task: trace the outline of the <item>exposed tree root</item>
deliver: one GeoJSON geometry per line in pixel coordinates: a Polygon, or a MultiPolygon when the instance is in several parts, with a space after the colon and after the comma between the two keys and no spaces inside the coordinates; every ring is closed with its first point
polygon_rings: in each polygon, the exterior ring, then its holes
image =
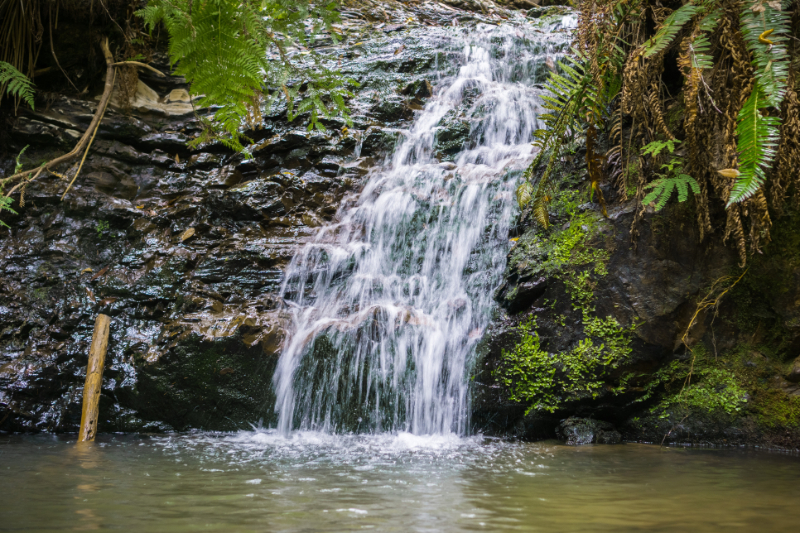
{"type": "Polygon", "coordinates": [[[107,67],[104,91],[91,122],[82,137],[71,151],[50,161],[39,167],[20,172],[9,177],[6,181],[17,179],[22,180],[11,188],[5,196],[10,197],[13,193],[22,188],[46,171],[60,176],[54,169],[59,165],[73,160],[83,153],[83,157],[79,167],[61,198],[63,199],[74,183],[82,167],[112,95],[115,81],[116,67],[130,65],[149,69],[164,77],[163,73],[145,64],[133,61],[127,61],[115,62],[108,45],[108,38],[103,38],[100,44],[105,58],[107,67]]]}

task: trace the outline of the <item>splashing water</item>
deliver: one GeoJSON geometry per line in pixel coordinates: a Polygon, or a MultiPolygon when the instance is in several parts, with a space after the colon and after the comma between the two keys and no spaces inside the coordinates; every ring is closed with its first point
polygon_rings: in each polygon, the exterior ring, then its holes
{"type": "Polygon", "coordinates": [[[568,35],[543,32],[528,24],[478,25],[466,38],[452,34],[453,46],[463,47],[458,73],[437,83],[431,101],[421,110],[386,164],[373,170],[357,201],[340,209],[336,223],[325,227],[292,259],[281,290],[293,322],[275,375],[279,431],[284,434],[294,428],[321,431],[405,431],[415,434],[465,434],[468,429],[468,376],[476,346],[494,311],[493,293],[500,282],[505,265],[509,228],[514,211],[514,190],[518,176],[532,158],[532,133],[539,127],[540,97],[532,84],[545,81],[544,65],[564,49],[568,35]],[[436,137],[444,122],[454,115],[471,124],[469,138],[453,163],[440,163],[436,153],[436,137]]]}

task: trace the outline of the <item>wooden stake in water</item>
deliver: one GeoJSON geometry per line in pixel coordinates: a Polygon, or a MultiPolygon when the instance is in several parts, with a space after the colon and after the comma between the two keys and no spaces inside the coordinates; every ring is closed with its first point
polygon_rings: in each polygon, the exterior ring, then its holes
{"type": "Polygon", "coordinates": [[[99,413],[98,407],[102,383],[102,375],[104,367],[104,361],[108,344],[110,317],[100,313],[96,320],[90,350],[83,396],[83,402],[81,423],[78,442],[92,441],[96,438],[99,413]]]}

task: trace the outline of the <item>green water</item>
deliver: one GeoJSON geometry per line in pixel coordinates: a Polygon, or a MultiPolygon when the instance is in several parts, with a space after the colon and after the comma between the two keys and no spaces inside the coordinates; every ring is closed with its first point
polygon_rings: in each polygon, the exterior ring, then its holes
{"type": "Polygon", "coordinates": [[[669,448],[638,444],[574,447],[551,444],[506,443],[482,438],[416,437],[411,435],[335,436],[300,432],[287,439],[269,431],[151,437],[103,436],[94,444],[77,446],[72,439],[49,436],[0,436],[0,531],[118,530],[125,531],[276,531],[461,531],[624,532],[797,531],[800,514],[800,456],[736,450],[669,448]]]}

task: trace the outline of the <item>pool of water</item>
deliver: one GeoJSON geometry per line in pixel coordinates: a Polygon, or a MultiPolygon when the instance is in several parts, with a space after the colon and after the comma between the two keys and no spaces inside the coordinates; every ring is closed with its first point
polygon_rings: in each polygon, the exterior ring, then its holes
{"type": "Polygon", "coordinates": [[[270,430],[228,434],[199,434],[164,436],[101,436],[96,443],[76,445],[73,438],[49,436],[2,436],[0,440],[0,531],[41,531],[109,529],[128,531],[309,531],[468,531],[617,532],[796,531],[800,509],[800,456],[736,450],[693,449],[634,444],[569,447],[552,443],[510,443],[486,438],[420,437],[408,434],[336,436],[300,431],[287,439],[270,430]]]}

